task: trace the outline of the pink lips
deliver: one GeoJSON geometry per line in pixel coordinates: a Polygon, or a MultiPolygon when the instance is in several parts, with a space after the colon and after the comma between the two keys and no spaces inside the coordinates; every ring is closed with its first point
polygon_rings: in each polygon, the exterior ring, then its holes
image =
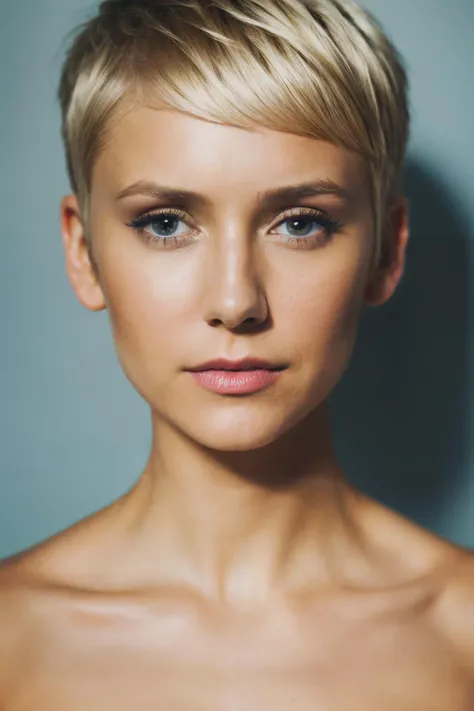
{"type": "Polygon", "coordinates": [[[268,362],[256,359],[246,359],[238,361],[230,361],[220,359],[205,363],[190,370],[192,377],[203,387],[214,392],[222,394],[233,394],[238,395],[254,393],[267,388],[276,382],[284,368],[280,366],[274,366],[268,362]]]}

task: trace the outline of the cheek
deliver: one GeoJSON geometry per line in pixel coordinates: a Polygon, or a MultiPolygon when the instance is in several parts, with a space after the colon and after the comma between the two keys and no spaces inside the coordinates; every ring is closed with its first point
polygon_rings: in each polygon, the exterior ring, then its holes
{"type": "Polygon", "coordinates": [[[120,259],[111,260],[104,257],[101,279],[118,354],[124,368],[128,375],[138,361],[141,369],[151,367],[156,378],[158,357],[163,363],[173,349],[179,349],[180,334],[185,333],[186,321],[190,316],[193,302],[192,281],[180,270],[173,269],[173,265],[166,260],[150,259],[145,260],[124,251],[120,259]]]}
{"type": "Polygon", "coordinates": [[[331,265],[327,264],[319,266],[310,273],[306,269],[299,279],[281,312],[281,320],[285,322],[289,340],[299,352],[299,359],[315,372],[338,372],[344,369],[352,351],[363,301],[366,271],[364,259],[347,261],[337,260],[331,265]]]}

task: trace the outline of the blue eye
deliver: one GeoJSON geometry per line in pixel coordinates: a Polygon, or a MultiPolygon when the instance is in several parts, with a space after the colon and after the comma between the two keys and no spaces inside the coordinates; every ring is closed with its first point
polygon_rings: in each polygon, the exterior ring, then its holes
{"type": "Polygon", "coordinates": [[[152,220],[150,220],[150,226],[153,232],[160,233],[158,232],[162,233],[156,236],[164,237],[175,236],[180,233],[177,229],[177,225],[182,221],[174,215],[164,215],[162,216],[158,216],[152,220]]]}
{"type": "Polygon", "coordinates": [[[308,237],[313,231],[320,232],[327,229],[327,224],[323,224],[321,220],[312,219],[308,216],[302,216],[298,217],[288,218],[279,224],[282,225],[287,224],[290,231],[286,236],[295,237],[308,237]]]}
{"type": "Polygon", "coordinates": [[[131,221],[127,224],[148,240],[154,242],[160,242],[164,244],[170,241],[177,243],[183,241],[183,236],[190,232],[185,221],[186,214],[184,211],[167,209],[162,211],[148,214],[131,221]],[[182,226],[181,230],[179,227],[180,223],[182,226]]]}
{"type": "MultiPolygon", "coordinates": [[[[315,208],[296,207],[286,211],[281,217],[272,232],[285,239],[286,243],[309,248],[313,246],[319,246],[327,242],[341,225],[325,213],[315,208]],[[287,232],[276,232],[276,229],[286,225],[287,232]]],[[[131,227],[145,240],[165,247],[170,243],[178,245],[188,242],[197,234],[198,229],[189,226],[187,213],[181,210],[173,208],[163,208],[163,209],[143,215],[127,223],[127,226],[131,227]]]]}
{"type": "Polygon", "coordinates": [[[273,231],[282,237],[286,238],[286,242],[298,246],[305,246],[309,248],[312,244],[319,246],[329,241],[332,236],[340,226],[340,224],[321,211],[315,208],[310,208],[298,207],[290,210],[284,213],[284,219],[279,221],[273,231]],[[275,231],[282,226],[287,232],[279,232],[275,231]]]}

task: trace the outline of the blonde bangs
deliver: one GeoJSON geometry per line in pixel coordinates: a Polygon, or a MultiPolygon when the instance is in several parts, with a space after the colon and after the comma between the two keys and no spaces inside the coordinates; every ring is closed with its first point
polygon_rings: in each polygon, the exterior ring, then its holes
{"type": "Polygon", "coordinates": [[[94,160],[106,143],[111,124],[122,115],[120,110],[139,102],[158,108],[172,108],[206,120],[251,129],[259,126],[331,142],[359,153],[368,163],[375,212],[383,199],[398,187],[408,133],[408,111],[406,103],[406,76],[395,50],[378,26],[357,4],[347,0],[140,0],[104,0],[98,16],[88,23],[72,48],[62,78],[60,93],[64,119],[63,131],[71,180],[86,211],[94,160]]]}

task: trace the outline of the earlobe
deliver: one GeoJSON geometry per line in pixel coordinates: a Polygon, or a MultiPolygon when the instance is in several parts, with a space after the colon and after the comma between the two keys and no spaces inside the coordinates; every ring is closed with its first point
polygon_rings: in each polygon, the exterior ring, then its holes
{"type": "Polygon", "coordinates": [[[65,253],[66,271],[70,282],[76,296],[82,305],[93,311],[103,310],[106,306],[103,292],[101,287],[96,269],[92,261],[88,243],[80,213],[78,201],[76,195],[69,195],[63,198],[61,205],[61,232],[65,253]]]}
{"type": "Polygon", "coordinates": [[[408,207],[405,199],[400,197],[392,203],[388,213],[382,237],[383,241],[382,255],[378,265],[374,270],[367,285],[364,296],[366,305],[371,306],[378,306],[383,304],[392,296],[399,284],[403,274],[405,261],[406,249],[409,237],[408,207]]]}

